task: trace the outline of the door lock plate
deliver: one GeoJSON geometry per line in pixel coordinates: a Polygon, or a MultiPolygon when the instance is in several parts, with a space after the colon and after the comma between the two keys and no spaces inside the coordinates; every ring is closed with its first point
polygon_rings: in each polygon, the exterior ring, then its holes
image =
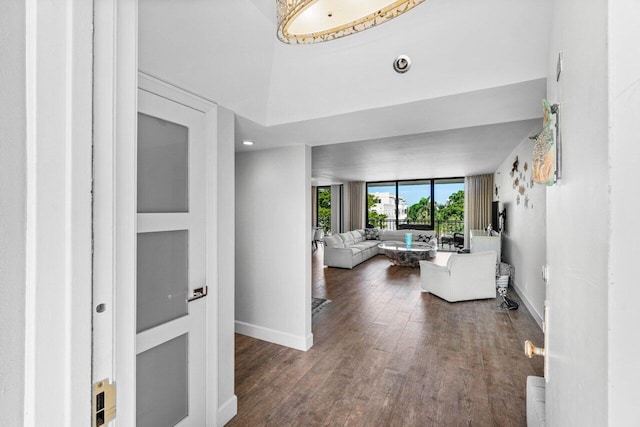
{"type": "Polygon", "coordinates": [[[93,412],[93,427],[99,427],[105,425],[116,417],[116,388],[115,384],[110,383],[109,378],[96,382],[93,387],[93,402],[92,406],[93,412]]]}

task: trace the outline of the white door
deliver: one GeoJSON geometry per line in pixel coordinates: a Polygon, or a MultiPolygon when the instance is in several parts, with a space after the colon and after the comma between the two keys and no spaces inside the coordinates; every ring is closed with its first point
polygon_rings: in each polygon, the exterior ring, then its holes
{"type": "Polygon", "coordinates": [[[137,148],[136,280],[136,387],[136,423],[138,427],[151,426],[205,426],[206,374],[205,353],[206,293],[205,142],[205,115],[201,112],[141,89],[138,91],[137,148]]]}

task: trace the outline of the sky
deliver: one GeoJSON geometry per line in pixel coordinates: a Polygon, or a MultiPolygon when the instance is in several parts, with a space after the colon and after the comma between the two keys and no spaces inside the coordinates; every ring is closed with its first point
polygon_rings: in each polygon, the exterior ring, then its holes
{"type": "MultiPolygon", "coordinates": [[[[404,198],[405,202],[410,206],[418,202],[423,197],[430,197],[430,190],[429,185],[419,185],[405,186],[399,185],[399,195],[404,198]]],[[[448,199],[451,194],[464,189],[464,183],[450,183],[446,184],[436,184],[434,190],[434,199],[439,204],[444,204],[448,199]]],[[[393,194],[395,193],[395,186],[381,186],[371,190],[374,192],[389,192],[393,194]]]]}

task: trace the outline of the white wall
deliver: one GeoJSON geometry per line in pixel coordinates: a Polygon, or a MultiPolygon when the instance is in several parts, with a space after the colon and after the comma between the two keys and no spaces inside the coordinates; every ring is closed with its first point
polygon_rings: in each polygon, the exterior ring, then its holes
{"type": "MultiPolygon", "coordinates": [[[[546,186],[532,183],[531,176],[532,157],[534,142],[526,138],[504,160],[494,175],[494,185],[498,192],[494,191],[494,200],[498,200],[507,213],[505,230],[502,235],[502,259],[514,267],[514,273],[511,278],[511,282],[540,326],[544,315],[545,285],[541,276],[541,267],[546,261],[546,186]],[[518,171],[512,171],[515,157],[519,160],[518,171]],[[520,185],[524,194],[520,194],[520,185]],[[517,178],[518,186],[514,185],[517,178]]],[[[540,130],[542,127],[542,120],[540,120],[540,130]]]]}
{"type": "Polygon", "coordinates": [[[230,111],[218,106],[217,138],[218,148],[217,168],[218,186],[217,192],[218,236],[218,343],[218,420],[221,425],[235,415],[237,411],[237,401],[234,392],[234,324],[235,318],[234,309],[235,287],[235,253],[234,182],[235,178],[234,147],[235,140],[234,135],[234,114],[230,111]]]}
{"type": "Polygon", "coordinates": [[[26,127],[25,92],[25,5],[23,0],[4,1],[0,7],[0,63],[4,64],[0,81],[0,164],[0,284],[2,295],[0,302],[0,392],[0,425],[23,425],[24,366],[25,298],[25,150],[26,127]]]}
{"type": "Polygon", "coordinates": [[[276,42],[274,18],[268,20],[256,6],[254,1],[172,1],[138,0],[140,21],[139,44],[146,48],[139,51],[139,69],[154,76],[163,76],[164,80],[215,102],[258,122],[264,122],[266,115],[266,105],[270,84],[270,72],[264,71],[271,69],[273,47],[276,42]],[[241,29],[235,27],[235,22],[250,23],[241,29]],[[268,38],[255,36],[267,32],[274,37],[268,38]],[[239,41],[238,45],[226,42],[230,38],[239,41]],[[242,88],[241,94],[229,88],[242,88]]]}
{"type": "Polygon", "coordinates": [[[311,296],[311,252],[309,219],[311,215],[310,177],[311,171],[311,149],[305,145],[241,153],[236,153],[236,250],[236,332],[295,348],[307,350],[312,344],[310,304],[311,296]]]}
{"type": "Polygon", "coordinates": [[[547,253],[550,280],[546,290],[549,304],[547,357],[549,366],[546,393],[547,424],[554,426],[606,426],[608,419],[608,355],[608,224],[609,220],[608,155],[607,0],[568,0],[553,3],[554,17],[548,61],[548,98],[551,103],[561,103],[560,123],[562,138],[562,179],[557,185],[547,189],[547,253]],[[560,81],[556,83],[556,64],[559,50],[564,52],[564,68],[560,81]]]}
{"type": "Polygon", "coordinates": [[[640,133],[640,46],[640,25],[640,2],[631,0],[609,2],[609,54],[610,142],[609,146],[610,166],[610,193],[611,213],[609,268],[609,398],[609,426],[640,425],[640,408],[637,389],[640,382],[640,367],[638,363],[639,344],[637,328],[640,323],[640,310],[636,307],[640,298],[640,287],[638,283],[638,255],[640,251],[640,239],[631,238],[640,227],[640,216],[637,211],[638,184],[635,179],[640,158],[640,145],[637,140],[640,133]]]}

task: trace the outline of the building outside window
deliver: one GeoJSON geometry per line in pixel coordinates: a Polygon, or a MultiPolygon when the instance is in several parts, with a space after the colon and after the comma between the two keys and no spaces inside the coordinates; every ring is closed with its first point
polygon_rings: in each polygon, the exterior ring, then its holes
{"type": "Polygon", "coordinates": [[[397,218],[401,220],[406,219],[407,210],[407,206],[405,202],[402,198],[399,198],[396,203],[396,198],[395,193],[385,192],[372,192],[373,199],[377,199],[377,202],[371,206],[371,211],[376,213],[380,217],[384,217],[390,220],[396,220],[396,204],[398,209],[398,213],[397,218]]]}

